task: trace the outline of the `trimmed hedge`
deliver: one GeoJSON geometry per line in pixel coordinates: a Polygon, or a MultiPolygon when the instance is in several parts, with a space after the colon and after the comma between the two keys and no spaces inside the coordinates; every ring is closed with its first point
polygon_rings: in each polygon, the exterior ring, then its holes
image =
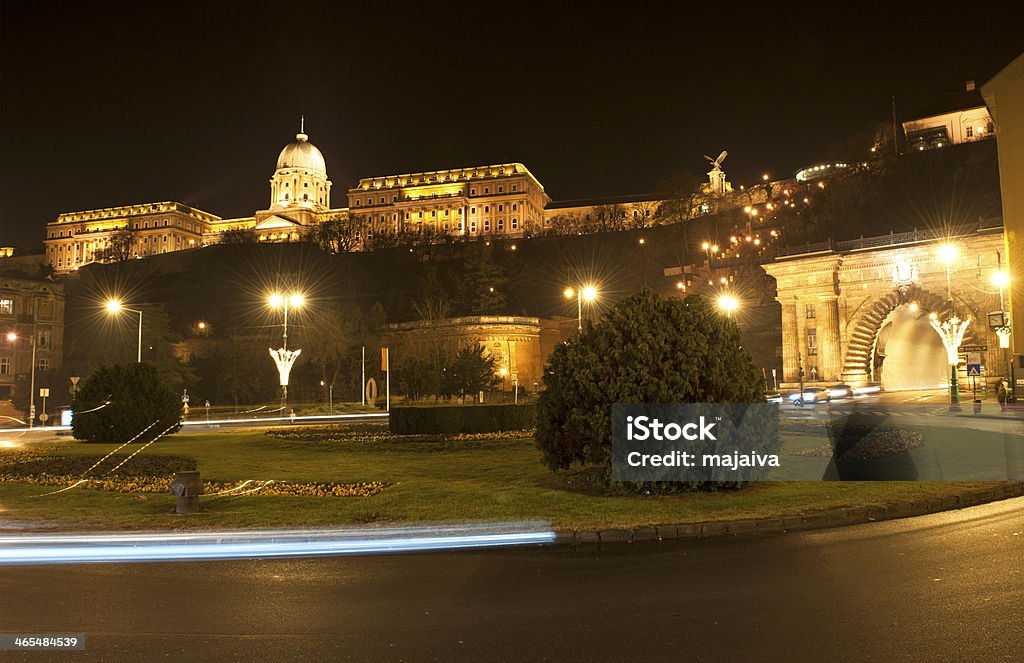
{"type": "Polygon", "coordinates": [[[499,405],[449,406],[427,407],[400,407],[392,409],[389,418],[389,429],[392,434],[399,435],[430,434],[462,434],[485,433],[531,429],[536,427],[536,409],[534,404],[514,405],[514,404],[499,405]]]}

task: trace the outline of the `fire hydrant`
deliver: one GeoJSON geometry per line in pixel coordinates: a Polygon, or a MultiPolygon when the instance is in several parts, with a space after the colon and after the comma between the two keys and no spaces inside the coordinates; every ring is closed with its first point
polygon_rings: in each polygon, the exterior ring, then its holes
{"type": "Polygon", "coordinates": [[[198,498],[203,492],[203,486],[199,471],[181,471],[176,473],[170,487],[170,494],[176,495],[176,502],[175,513],[184,515],[196,513],[198,509],[198,498]]]}

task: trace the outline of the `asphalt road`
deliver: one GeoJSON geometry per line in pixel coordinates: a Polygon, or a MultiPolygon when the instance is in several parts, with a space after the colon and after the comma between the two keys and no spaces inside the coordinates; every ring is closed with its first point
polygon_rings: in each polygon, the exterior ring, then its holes
{"type": "Polygon", "coordinates": [[[0,568],[0,631],[67,632],[86,634],[87,650],[78,654],[6,653],[9,660],[161,661],[812,661],[1019,661],[1024,651],[1024,498],[943,514],[808,533],[796,533],[756,539],[734,538],[612,546],[600,551],[543,548],[455,553],[237,562],[0,568]]]}

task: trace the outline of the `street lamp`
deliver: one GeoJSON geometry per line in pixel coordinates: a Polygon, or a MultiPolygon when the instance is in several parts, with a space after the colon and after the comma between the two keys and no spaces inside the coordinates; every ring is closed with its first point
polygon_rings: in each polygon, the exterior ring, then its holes
{"type": "Polygon", "coordinates": [[[938,255],[940,259],[945,265],[946,269],[947,291],[947,300],[950,302],[951,310],[953,299],[951,292],[951,269],[952,263],[958,258],[958,251],[956,246],[952,244],[942,244],[938,250],[938,255]]]}
{"type": "Polygon", "coordinates": [[[304,303],[304,295],[297,293],[286,295],[276,292],[269,295],[267,302],[272,309],[281,309],[283,313],[282,347],[276,350],[270,348],[269,352],[278,370],[281,389],[281,411],[283,416],[285,411],[287,398],[287,389],[290,371],[295,361],[301,352],[301,349],[287,350],[287,340],[288,314],[290,308],[300,308],[304,303]]]}
{"type": "Polygon", "coordinates": [[[731,318],[734,311],[738,308],[739,304],[738,300],[734,296],[728,295],[721,295],[718,299],[718,307],[727,313],[727,317],[731,318]]]}
{"type": "Polygon", "coordinates": [[[992,277],[992,283],[999,289],[1000,325],[994,329],[999,340],[999,344],[1004,354],[1004,360],[1007,365],[1007,376],[1010,381],[1010,394],[1015,396],[1015,378],[1013,364],[1009,356],[1009,351],[1011,328],[1011,323],[1005,311],[1004,290],[1010,286],[1010,275],[1004,271],[996,271],[992,277]]]}
{"type": "Polygon", "coordinates": [[[563,293],[567,300],[576,297],[578,306],[578,330],[582,331],[582,304],[585,300],[588,304],[593,302],[597,296],[597,289],[593,286],[581,286],[575,289],[571,287],[566,288],[563,293]]]}
{"type": "Polygon", "coordinates": [[[141,363],[142,335],[142,322],[143,314],[142,310],[130,309],[123,306],[120,300],[113,298],[107,301],[105,306],[109,314],[116,315],[123,311],[139,315],[138,328],[138,338],[137,363],[141,363]]]}
{"type": "MultiPolygon", "coordinates": [[[[35,388],[36,362],[36,340],[37,332],[35,326],[35,315],[33,318],[33,331],[31,339],[32,345],[30,380],[30,389],[29,428],[34,428],[35,412],[35,388]]],[[[7,340],[13,344],[20,338],[16,332],[9,332],[6,336],[7,340]]]]}
{"type": "Polygon", "coordinates": [[[970,315],[964,320],[960,320],[955,314],[947,320],[940,323],[937,314],[933,313],[929,315],[931,327],[939,334],[947,353],[947,361],[950,366],[950,399],[949,410],[954,411],[960,411],[958,384],[957,367],[959,363],[959,349],[971,320],[970,315]]]}

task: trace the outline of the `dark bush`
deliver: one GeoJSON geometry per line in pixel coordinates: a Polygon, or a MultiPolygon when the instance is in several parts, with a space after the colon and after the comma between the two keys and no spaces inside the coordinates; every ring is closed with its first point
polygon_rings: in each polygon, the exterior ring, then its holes
{"type": "MultiPolygon", "coordinates": [[[[748,352],[744,350],[738,325],[701,297],[665,298],[645,290],[616,304],[597,325],[588,324],[576,337],[553,351],[544,375],[545,390],[539,398],[536,439],[551,470],[566,469],[575,464],[602,466],[610,470],[612,445],[611,432],[611,405],[615,403],[763,403],[762,380],[748,352]]],[[[699,483],[659,486],[659,490],[719,488],[724,484],[705,485],[699,483]]],[[[773,424],[765,436],[767,443],[778,445],[777,422],[766,422],[773,424]]]]}
{"type": "Polygon", "coordinates": [[[389,419],[390,433],[397,435],[492,433],[496,432],[532,429],[536,423],[536,412],[534,404],[518,405],[501,405],[414,407],[392,408],[389,419]]]}
{"type": "Polygon", "coordinates": [[[74,438],[89,442],[125,442],[139,435],[138,442],[147,442],[162,433],[172,434],[180,428],[181,408],[180,398],[161,377],[160,373],[151,363],[105,366],[83,381],[75,396],[72,426],[74,438]]]}

